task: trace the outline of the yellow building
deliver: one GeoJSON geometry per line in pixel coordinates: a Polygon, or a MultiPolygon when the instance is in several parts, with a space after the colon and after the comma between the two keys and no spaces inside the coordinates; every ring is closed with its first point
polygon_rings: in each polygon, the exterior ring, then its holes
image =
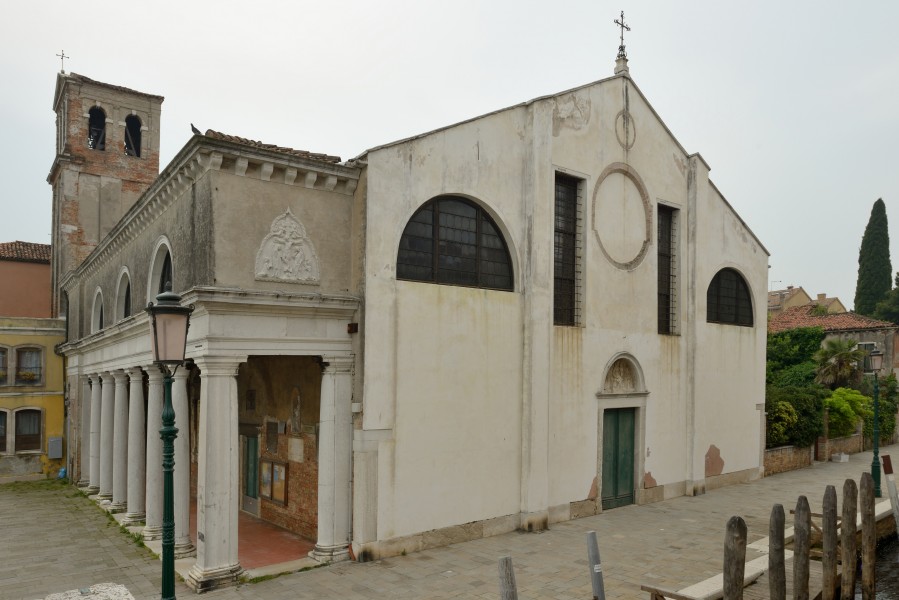
{"type": "Polygon", "coordinates": [[[49,246],[22,242],[0,243],[0,277],[9,284],[0,291],[0,483],[17,480],[36,479],[56,475],[64,463],[64,440],[65,420],[63,359],[54,352],[55,346],[65,340],[65,320],[49,318],[49,246]]]}

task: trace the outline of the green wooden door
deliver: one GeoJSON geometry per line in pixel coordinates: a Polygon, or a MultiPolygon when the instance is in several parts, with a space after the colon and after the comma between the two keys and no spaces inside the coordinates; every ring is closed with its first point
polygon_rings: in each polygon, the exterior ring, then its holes
{"type": "Polygon", "coordinates": [[[634,456],[635,408],[604,410],[602,435],[603,443],[602,484],[602,506],[604,510],[634,503],[634,456]]]}

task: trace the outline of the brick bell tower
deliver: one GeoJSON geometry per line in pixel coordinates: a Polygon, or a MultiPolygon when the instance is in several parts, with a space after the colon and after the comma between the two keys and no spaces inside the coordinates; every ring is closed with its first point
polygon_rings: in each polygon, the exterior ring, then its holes
{"type": "Polygon", "coordinates": [[[159,175],[160,114],[163,97],[93,80],[78,74],[59,71],[52,105],[56,115],[56,153],[47,181],[52,185],[52,311],[55,316],[65,316],[65,307],[60,305],[59,284],[68,272],[78,267],[159,175]]]}

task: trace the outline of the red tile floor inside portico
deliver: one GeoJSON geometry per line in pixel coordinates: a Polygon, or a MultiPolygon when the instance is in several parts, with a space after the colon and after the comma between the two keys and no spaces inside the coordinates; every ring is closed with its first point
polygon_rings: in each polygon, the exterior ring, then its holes
{"type": "MultiPolygon", "coordinates": [[[[239,511],[238,528],[238,559],[242,568],[251,569],[305,558],[314,547],[314,543],[294,533],[255,517],[243,511],[239,511]]],[[[190,539],[196,546],[196,498],[192,498],[190,505],[190,539]]]]}

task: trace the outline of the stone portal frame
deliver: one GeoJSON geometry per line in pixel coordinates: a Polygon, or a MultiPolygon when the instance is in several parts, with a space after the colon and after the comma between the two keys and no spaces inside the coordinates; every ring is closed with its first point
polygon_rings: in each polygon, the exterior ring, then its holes
{"type": "Polygon", "coordinates": [[[155,302],[156,297],[159,293],[159,284],[167,255],[170,261],[172,273],[172,289],[176,290],[175,279],[176,270],[174,257],[171,248],[171,243],[166,235],[162,235],[156,241],[153,248],[147,282],[147,294],[146,303],[155,302]]]}
{"type": "Polygon", "coordinates": [[[603,448],[603,433],[604,411],[623,408],[635,408],[634,464],[635,504],[645,503],[643,489],[644,484],[646,436],[646,408],[649,392],[646,388],[643,370],[636,358],[627,352],[620,352],[611,357],[603,369],[602,388],[595,394],[598,400],[597,421],[597,470],[596,474],[597,488],[597,508],[601,505],[602,490],[603,448]]]}

